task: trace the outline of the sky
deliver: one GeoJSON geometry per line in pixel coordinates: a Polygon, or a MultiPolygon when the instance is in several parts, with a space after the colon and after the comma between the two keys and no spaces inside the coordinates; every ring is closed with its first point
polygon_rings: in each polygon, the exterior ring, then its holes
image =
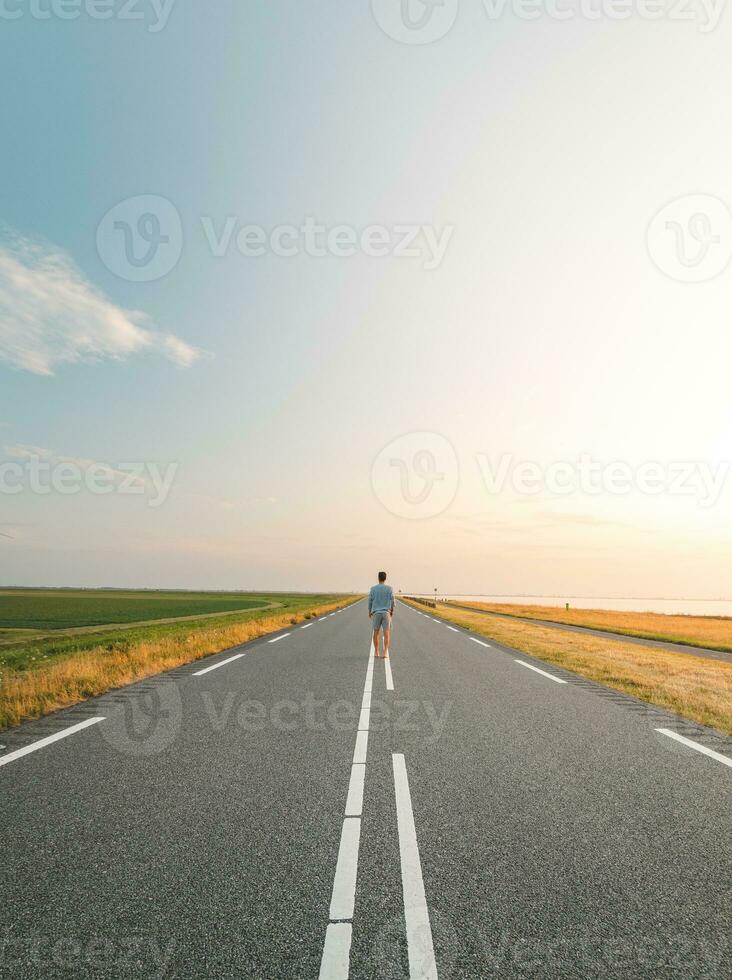
{"type": "Polygon", "coordinates": [[[713,0],[444,0],[361,0],[357,3],[232,0],[1,0],[0,9],[1,132],[0,179],[0,584],[248,589],[363,590],[382,566],[405,592],[731,597],[732,260],[731,14],[713,0]]]}

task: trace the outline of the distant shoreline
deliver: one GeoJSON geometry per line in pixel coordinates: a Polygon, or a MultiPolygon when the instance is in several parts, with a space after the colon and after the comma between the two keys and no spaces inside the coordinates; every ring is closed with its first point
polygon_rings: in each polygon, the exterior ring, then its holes
{"type": "MultiPolygon", "coordinates": [[[[566,600],[571,599],[578,599],[590,601],[600,600],[607,601],[630,601],[639,602],[643,601],[724,602],[732,602],[732,598],[720,597],[712,598],[700,597],[656,596],[630,596],[618,595],[614,596],[602,595],[558,594],[508,593],[461,593],[437,592],[438,596],[443,598],[466,597],[483,598],[481,597],[509,598],[520,596],[524,598],[543,599],[553,598],[566,600]]],[[[434,597],[434,590],[430,592],[408,592],[408,594],[418,595],[422,597],[429,596],[434,597]]]]}

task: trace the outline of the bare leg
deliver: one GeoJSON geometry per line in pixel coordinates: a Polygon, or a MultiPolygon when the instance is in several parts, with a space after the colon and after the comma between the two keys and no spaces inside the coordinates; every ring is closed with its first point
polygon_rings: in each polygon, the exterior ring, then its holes
{"type": "Polygon", "coordinates": [[[374,630],[373,634],[374,656],[378,658],[379,656],[379,630],[374,630]]]}
{"type": "Polygon", "coordinates": [[[391,632],[390,628],[384,629],[384,656],[386,659],[389,655],[391,632]]]}

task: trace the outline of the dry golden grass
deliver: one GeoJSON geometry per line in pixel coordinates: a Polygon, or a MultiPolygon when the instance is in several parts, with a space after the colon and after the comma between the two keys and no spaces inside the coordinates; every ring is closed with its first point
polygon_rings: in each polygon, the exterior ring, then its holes
{"type": "Polygon", "coordinates": [[[25,720],[36,718],[110,690],[249,641],[305,620],[305,612],[318,616],[348,604],[354,600],[348,599],[313,607],[296,614],[291,612],[225,626],[197,629],[186,635],[169,636],[149,641],[139,641],[126,650],[110,650],[106,647],[96,647],[31,670],[5,672],[0,687],[0,729],[11,727],[25,720]]]}
{"type": "Polygon", "coordinates": [[[565,624],[595,628],[627,635],[683,643],[704,648],[732,651],[732,619],[723,617],[672,615],[648,612],[632,612],[596,609],[565,609],[552,606],[461,602],[461,605],[496,613],[550,621],[565,624]]]}
{"type": "Polygon", "coordinates": [[[615,640],[558,631],[551,628],[459,610],[441,604],[437,612],[441,617],[501,643],[567,669],[648,702],[671,710],[685,717],[732,735],[732,664],[623,642],[620,638],[615,640]]]}

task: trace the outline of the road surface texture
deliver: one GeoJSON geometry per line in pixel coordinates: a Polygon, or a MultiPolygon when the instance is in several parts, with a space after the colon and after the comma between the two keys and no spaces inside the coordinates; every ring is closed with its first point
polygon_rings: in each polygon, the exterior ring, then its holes
{"type": "Polygon", "coordinates": [[[581,626],[559,623],[548,620],[519,616],[507,613],[500,613],[449,602],[447,608],[464,610],[475,613],[523,622],[535,626],[542,626],[567,631],[592,635],[602,638],[648,646],[708,659],[714,659],[732,662],[732,652],[696,646],[688,644],[627,635],[627,634],[581,626]]]}
{"type": "Polygon", "coordinates": [[[371,657],[364,601],[345,610],[197,662],[0,736],[2,977],[373,978],[717,978],[732,976],[732,899],[732,741],[545,663],[480,639],[398,603],[390,668],[371,657]]]}

